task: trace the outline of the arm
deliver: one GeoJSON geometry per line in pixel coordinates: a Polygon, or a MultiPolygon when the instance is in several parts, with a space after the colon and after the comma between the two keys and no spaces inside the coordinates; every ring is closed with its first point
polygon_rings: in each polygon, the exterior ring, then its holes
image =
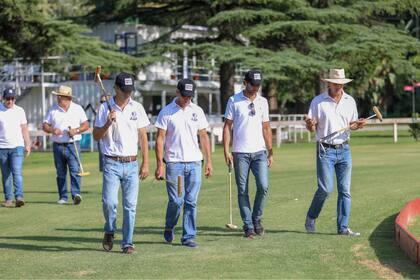
{"type": "Polygon", "coordinates": [[[268,162],[268,167],[271,167],[273,163],[273,159],[272,140],[272,134],[271,127],[269,122],[264,122],[263,125],[263,137],[265,142],[266,148],[268,152],[267,158],[268,162]]]}
{"type": "Polygon", "coordinates": [[[77,134],[81,134],[89,129],[89,125],[88,121],[85,121],[81,123],[79,128],[73,128],[68,131],[70,137],[72,137],[77,134]]]}
{"type": "Polygon", "coordinates": [[[116,114],[115,111],[111,111],[108,115],[107,121],[106,121],[105,125],[101,127],[97,127],[95,126],[93,130],[93,136],[96,141],[98,141],[103,138],[107,131],[110,126],[112,125],[113,119],[115,119],[116,114]]]}
{"type": "Polygon", "coordinates": [[[44,132],[49,133],[50,133],[57,136],[62,135],[63,135],[63,132],[58,128],[53,128],[52,125],[46,122],[44,122],[42,128],[44,132]]]}
{"type": "Polygon", "coordinates": [[[304,118],[306,126],[306,129],[311,132],[314,132],[316,129],[317,122],[313,119],[309,118],[306,114],[304,117],[304,118]]]}
{"type": "Polygon", "coordinates": [[[229,150],[230,148],[230,144],[232,136],[232,127],[233,121],[229,119],[226,119],[225,122],[223,130],[223,139],[224,151],[225,161],[228,166],[231,166],[233,162],[233,158],[232,155],[229,150]]]}
{"type": "Polygon", "coordinates": [[[141,151],[142,155],[142,161],[141,166],[139,172],[140,179],[143,180],[147,178],[149,174],[149,169],[148,148],[148,142],[146,128],[144,127],[139,129],[138,130],[138,137],[141,151]]]}
{"type": "Polygon", "coordinates": [[[166,135],[166,130],[165,130],[158,128],[158,132],[157,133],[155,149],[156,157],[156,163],[157,165],[155,173],[155,178],[158,180],[164,178],[164,165],[163,158],[164,142],[166,135]]]}
{"type": "Polygon", "coordinates": [[[208,138],[207,131],[204,129],[200,129],[199,132],[200,143],[204,154],[206,163],[205,168],[205,174],[206,178],[207,178],[212,175],[213,169],[212,164],[211,153],[209,137],[208,138]]]}
{"type": "Polygon", "coordinates": [[[31,141],[29,135],[28,125],[26,124],[21,124],[22,135],[23,135],[25,145],[26,155],[27,156],[29,156],[31,152],[31,141]]]}

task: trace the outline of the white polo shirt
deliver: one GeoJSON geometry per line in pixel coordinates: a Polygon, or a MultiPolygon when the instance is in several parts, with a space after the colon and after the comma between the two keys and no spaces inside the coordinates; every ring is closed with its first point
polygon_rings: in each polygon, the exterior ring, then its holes
{"type": "MultiPolygon", "coordinates": [[[[87,117],[85,112],[83,108],[79,105],[73,102],[71,102],[69,107],[67,111],[66,111],[57,104],[52,107],[48,112],[43,122],[51,125],[53,129],[59,128],[64,134],[59,136],[53,135],[50,137],[51,141],[59,143],[65,143],[74,142],[70,138],[68,133],[69,127],[74,128],[79,128],[83,122],[87,121],[87,117]]],[[[77,141],[81,140],[81,134],[73,135],[74,140],[77,141]]]]}
{"type": "MultiPolygon", "coordinates": [[[[112,109],[116,112],[116,122],[110,126],[105,135],[101,140],[100,143],[102,151],[105,155],[112,156],[135,156],[138,152],[138,130],[141,128],[147,127],[150,123],[147,115],[142,105],[130,98],[128,104],[122,110],[115,102],[113,97],[109,101],[112,109]]],[[[107,104],[106,102],[99,107],[99,111],[95,121],[95,127],[102,127],[106,124],[109,112],[107,104]]]]}
{"type": "MultiPolygon", "coordinates": [[[[351,122],[358,120],[358,114],[355,100],[351,96],[344,92],[338,104],[333,98],[329,96],[328,91],[313,98],[308,114],[309,118],[313,119],[317,122],[316,131],[316,138],[318,142],[324,137],[339,130],[349,126],[351,122]]],[[[322,142],[333,144],[341,144],[350,138],[350,131],[344,131],[340,133],[332,135],[332,136],[322,140],[322,142]]]]}
{"type": "Polygon", "coordinates": [[[209,124],[202,109],[198,105],[191,103],[183,109],[178,105],[176,103],[176,97],[173,102],[163,108],[159,114],[155,126],[166,131],[165,148],[164,158],[166,162],[188,162],[201,161],[203,156],[198,143],[198,131],[207,128],[209,124]]]}
{"type": "Polygon", "coordinates": [[[233,142],[232,151],[239,153],[255,153],[266,149],[263,133],[263,122],[269,122],[269,114],[268,103],[266,99],[259,95],[252,101],[244,95],[243,91],[235,94],[229,98],[225,114],[225,118],[233,121],[233,142]],[[251,109],[253,105],[254,110],[251,109]]]}
{"type": "Polygon", "coordinates": [[[24,142],[21,125],[27,123],[26,115],[23,109],[16,105],[9,109],[5,107],[3,103],[0,103],[0,148],[5,149],[9,149],[24,146],[24,142]]]}

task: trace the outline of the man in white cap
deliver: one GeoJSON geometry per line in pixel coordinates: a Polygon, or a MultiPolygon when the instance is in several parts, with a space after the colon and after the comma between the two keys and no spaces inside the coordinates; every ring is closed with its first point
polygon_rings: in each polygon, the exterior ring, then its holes
{"type": "Polygon", "coordinates": [[[249,70],[245,75],[243,83],[245,87],[241,92],[235,94],[229,98],[225,114],[225,122],[223,131],[224,151],[226,164],[234,166],[236,183],[238,192],[238,202],[243,223],[244,236],[252,240],[257,235],[264,235],[264,228],[261,220],[263,215],[264,207],[268,194],[269,183],[268,170],[273,164],[272,135],[269,119],[269,112],[268,103],[266,99],[258,94],[262,81],[262,73],[258,70],[249,70]],[[252,210],[250,203],[248,187],[250,170],[254,175],[257,189],[252,210]],[[232,150],[232,154],[229,152],[231,140],[233,140],[232,150]]]}
{"type": "Polygon", "coordinates": [[[308,233],[316,233],[315,222],[320,213],[325,201],[333,190],[334,171],[336,173],[338,194],[337,209],[337,231],[338,235],[357,236],[361,234],[353,231],[348,227],[351,207],[351,199],[350,190],[352,163],[351,154],[349,145],[350,131],[346,130],[341,132],[337,132],[346,127],[355,130],[362,128],[367,121],[363,119],[358,119],[358,113],[355,100],[343,90],[343,85],[348,83],[352,80],[345,77],[344,69],[330,69],[328,78],[324,79],[328,86],[328,91],[317,96],[312,100],[308,114],[306,118],[306,126],[308,130],[312,132],[316,131],[317,147],[317,177],[318,187],[315,193],[306,217],[305,228],[308,233]]]}
{"type": "Polygon", "coordinates": [[[2,180],[5,199],[3,206],[11,208],[13,195],[12,188],[12,179],[14,187],[15,206],[20,207],[25,204],[24,199],[22,172],[22,167],[24,155],[24,151],[25,149],[28,156],[31,151],[31,143],[28,130],[26,115],[23,109],[15,104],[16,98],[16,94],[14,88],[6,88],[3,93],[3,103],[0,103],[0,165],[2,173],[2,180]]]}
{"type": "Polygon", "coordinates": [[[82,200],[81,191],[81,178],[78,174],[80,170],[77,153],[81,151],[80,146],[81,134],[85,131],[89,129],[89,124],[85,112],[81,106],[72,101],[72,89],[67,86],[60,86],[57,92],[54,91],[51,93],[57,96],[57,104],[52,107],[48,112],[43,123],[43,128],[44,132],[53,134],[50,138],[53,143],[53,149],[54,159],[57,175],[56,179],[57,183],[59,197],[58,204],[65,204],[68,202],[67,186],[67,167],[70,173],[71,196],[75,205],[79,205],[82,200]],[[77,150],[75,148],[76,144],[77,150]]]}
{"type": "Polygon", "coordinates": [[[135,252],[133,238],[136,216],[136,211],[139,188],[139,177],[142,181],[149,175],[148,144],[146,128],[150,123],[142,105],[131,98],[135,90],[133,74],[121,72],[116,78],[114,87],[116,94],[106,102],[102,104],[96,117],[93,135],[96,141],[101,140],[101,149],[104,155],[102,196],[103,210],[105,221],[102,245],[105,251],[111,251],[113,247],[114,235],[117,229],[116,224],[117,219],[118,195],[120,184],[122,191],[122,199],[123,215],[121,248],[123,254],[131,254],[135,252]],[[139,169],[137,158],[139,146],[142,154],[142,163],[139,169]]]}
{"type": "Polygon", "coordinates": [[[195,240],[196,230],[197,201],[201,185],[202,171],[201,173],[203,155],[199,147],[198,139],[199,139],[205,158],[205,165],[204,174],[207,178],[212,175],[212,168],[211,154],[209,140],[206,129],[209,125],[202,109],[191,101],[195,93],[195,83],[189,79],[183,79],[178,82],[177,89],[177,98],[171,103],[161,110],[155,125],[158,129],[158,133],[156,141],[156,154],[157,166],[155,174],[156,179],[160,180],[164,178],[164,161],[166,164],[166,185],[168,197],[164,238],[170,244],[174,238],[174,230],[179,218],[182,206],[184,204],[183,221],[183,233],[181,239],[181,245],[191,248],[195,248],[198,246],[195,240]],[[177,185],[179,176],[181,177],[182,189],[178,190],[177,185]]]}

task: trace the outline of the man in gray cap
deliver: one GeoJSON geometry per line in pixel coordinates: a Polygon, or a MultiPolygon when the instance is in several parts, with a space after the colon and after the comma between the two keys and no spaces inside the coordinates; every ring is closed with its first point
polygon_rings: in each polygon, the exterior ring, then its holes
{"type": "Polygon", "coordinates": [[[11,208],[13,195],[12,190],[12,179],[14,187],[15,206],[20,207],[25,204],[24,199],[22,169],[24,154],[24,150],[29,155],[31,151],[31,143],[28,130],[26,115],[23,109],[15,104],[16,98],[16,94],[14,88],[6,88],[3,93],[3,103],[0,104],[0,165],[2,173],[2,180],[5,199],[3,206],[11,208]]]}
{"type": "Polygon", "coordinates": [[[272,134],[269,119],[269,112],[268,103],[266,99],[258,94],[262,81],[262,75],[260,71],[256,70],[250,70],[245,74],[244,81],[245,88],[240,92],[234,95],[229,98],[225,114],[225,122],[223,132],[224,148],[224,152],[226,164],[230,166],[233,164],[235,172],[235,176],[238,192],[238,202],[243,223],[244,236],[252,240],[255,235],[264,235],[264,229],[261,222],[263,214],[264,207],[268,194],[268,169],[273,163],[272,134]],[[254,174],[256,182],[257,191],[255,196],[253,210],[251,210],[248,191],[249,174],[250,170],[254,174]],[[232,153],[229,152],[231,140],[233,140],[232,153]]]}
{"type": "Polygon", "coordinates": [[[164,235],[166,242],[171,243],[174,238],[174,230],[179,218],[182,206],[184,204],[183,221],[183,233],[181,239],[181,244],[187,247],[194,248],[198,246],[195,240],[196,230],[197,201],[201,185],[201,170],[203,155],[199,148],[198,137],[206,160],[204,172],[206,177],[211,176],[213,171],[209,140],[206,129],[209,125],[202,109],[197,105],[191,102],[195,92],[195,85],[193,81],[189,79],[182,79],[178,83],[176,92],[177,96],[174,101],[162,109],[159,114],[155,125],[158,129],[156,141],[156,153],[157,167],[155,173],[156,179],[160,180],[164,178],[164,163],[166,163],[166,185],[168,197],[168,203],[166,213],[166,219],[164,235]],[[181,189],[177,188],[178,180],[179,176],[181,179],[181,189]]]}

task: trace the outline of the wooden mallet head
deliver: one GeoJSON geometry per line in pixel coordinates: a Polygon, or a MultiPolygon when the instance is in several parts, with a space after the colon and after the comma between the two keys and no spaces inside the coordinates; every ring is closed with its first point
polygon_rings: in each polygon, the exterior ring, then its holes
{"type": "Polygon", "coordinates": [[[382,116],[377,106],[373,106],[373,110],[377,118],[382,122],[383,120],[382,116]]]}

